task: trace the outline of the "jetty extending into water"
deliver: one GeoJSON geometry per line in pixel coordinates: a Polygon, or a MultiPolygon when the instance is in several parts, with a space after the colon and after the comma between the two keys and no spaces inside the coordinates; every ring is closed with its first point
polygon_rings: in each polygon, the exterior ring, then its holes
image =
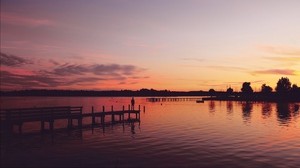
{"type": "MultiPolygon", "coordinates": [[[[102,108],[102,111],[95,111],[93,106],[91,112],[83,113],[82,111],[82,107],[65,106],[53,107],[24,108],[6,109],[1,109],[0,113],[1,123],[1,133],[13,133],[13,129],[15,125],[18,126],[19,133],[22,134],[22,127],[23,123],[30,122],[41,122],[40,131],[43,132],[45,131],[45,123],[48,123],[49,127],[48,129],[52,132],[54,131],[54,122],[58,120],[67,120],[67,129],[78,128],[83,128],[82,120],[89,117],[91,122],[90,125],[100,125],[104,126],[108,122],[110,123],[132,121],[140,121],[140,116],[141,106],[139,105],[137,110],[133,110],[135,109],[129,105],[127,110],[124,105],[122,109],[115,111],[112,105],[110,111],[105,111],[104,105],[102,108]],[[73,120],[77,120],[77,126],[73,125],[73,120]],[[96,118],[100,118],[100,123],[96,123],[96,118]]],[[[145,106],[144,109],[145,112],[145,106]]]]}
{"type": "Polygon", "coordinates": [[[151,102],[170,102],[185,101],[195,101],[200,99],[202,98],[196,97],[153,97],[149,98],[146,98],[146,101],[151,102]]]}

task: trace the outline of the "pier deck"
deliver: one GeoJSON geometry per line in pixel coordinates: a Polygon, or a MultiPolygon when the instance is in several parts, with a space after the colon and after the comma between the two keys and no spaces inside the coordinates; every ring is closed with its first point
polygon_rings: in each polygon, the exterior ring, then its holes
{"type": "Polygon", "coordinates": [[[54,121],[63,119],[67,120],[67,128],[74,128],[73,124],[73,120],[77,120],[77,127],[82,128],[82,122],[83,118],[91,117],[91,124],[94,125],[99,123],[96,123],[96,118],[100,118],[100,123],[98,124],[104,125],[107,120],[112,123],[117,122],[124,122],[129,120],[133,117],[130,115],[136,115],[132,118],[140,121],[140,105],[138,109],[139,110],[135,110],[129,106],[127,111],[124,107],[124,105],[122,110],[113,111],[113,106],[111,106],[111,111],[105,111],[104,105],[102,112],[95,111],[93,106],[91,112],[83,113],[82,111],[82,107],[63,106],[61,107],[49,107],[27,108],[5,109],[1,109],[0,113],[1,123],[1,132],[12,133],[14,125],[17,125],[19,129],[18,128],[20,135],[22,132],[22,127],[23,123],[30,122],[41,122],[41,132],[45,131],[45,122],[49,122],[49,130],[52,131],[54,130],[54,121]],[[125,115],[128,117],[125,119],[125,115]],[[116,118],[118,115],[119,119],[116,118]]]}

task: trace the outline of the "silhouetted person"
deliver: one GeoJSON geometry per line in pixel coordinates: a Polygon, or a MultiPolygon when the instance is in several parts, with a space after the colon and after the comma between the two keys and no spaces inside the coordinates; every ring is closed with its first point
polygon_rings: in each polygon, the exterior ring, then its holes
{"type": "Polygon", "coordinates": [[[134,106],[135,102],[134,97],[132,97],[131,102],[131,109],[134,110],[134,106]]]}

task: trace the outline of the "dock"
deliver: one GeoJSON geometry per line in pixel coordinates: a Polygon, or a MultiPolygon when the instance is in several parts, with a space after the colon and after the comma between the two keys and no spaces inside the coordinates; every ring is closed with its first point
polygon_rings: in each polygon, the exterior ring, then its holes
{"type": "Polygon", "coordinates": [[[151,102],[171,102],[186,101],[195,101],[200,99],[202,98],[196,97],[153,97],[149,98],[146,98],[146,101],[151,102]]]}
{"type": "MultiPolygon", "coordinates": [[[[117,123],[122,123],[134,121],[140,121],[140,116],[141,106],[139,105],[137,111],[129,105],[127,110],[124,105],[121,110],[114,110],[114,107],[112,105],[110,110],[106,111],[104,106],[102,107],[102,111],[95,111],[93,106],[91,112],[82,112],[83,107],[79,106],[79,107],[68,106],[50,107],[23,108],[7,109],[1,109],[0,113],[1,123],[1,133],[8,134],[12,134],[14,126],[18,126],[18,131],[21,135],[23,131],[22,127],[23,123],[34,122],[40,122],[40,132],[44,132],[48,130],[53,133],[54,129],[54,122],[58,120],[66,120],[68,129],[78,128],[82,128],[87,126],[83,126],[82,122],[84,118],[90,118],[91,123],[88,125],[95,126],[95,125],[104,127],[108,123],[112,124],[117,123]],[[45,123],[48,123],[48,129],[45,128],[45,123]],[[100,118],[100,122],[96,122],[96,118],[100,118]],[[77,121],[75,126],[73,120],[77,121]]],[[[145,111],[145,106],[143,107],[144,111],[145,111]]]]}

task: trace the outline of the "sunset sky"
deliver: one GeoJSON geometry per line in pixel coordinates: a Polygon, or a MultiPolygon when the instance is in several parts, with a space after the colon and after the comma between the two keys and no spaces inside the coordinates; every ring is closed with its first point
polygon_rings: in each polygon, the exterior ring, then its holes
{"type": "Polygon", "coordinates": [[[292,83],[300,85],[300,0],[154,0],[108,0],[104,1],[96,0],[21,0],[1,0],[1,90],[22,89],[53,89],[114,90],[129,89],[138,90],[142,88],[164,89],[181,91],[194,90],[226,90],[230,85],[235,91],[239,91],[244,81],[250,82],[255,91],[259,91],[261,86],[264,82],[274,88],[279,78],[288,77],[292,83]]]}

